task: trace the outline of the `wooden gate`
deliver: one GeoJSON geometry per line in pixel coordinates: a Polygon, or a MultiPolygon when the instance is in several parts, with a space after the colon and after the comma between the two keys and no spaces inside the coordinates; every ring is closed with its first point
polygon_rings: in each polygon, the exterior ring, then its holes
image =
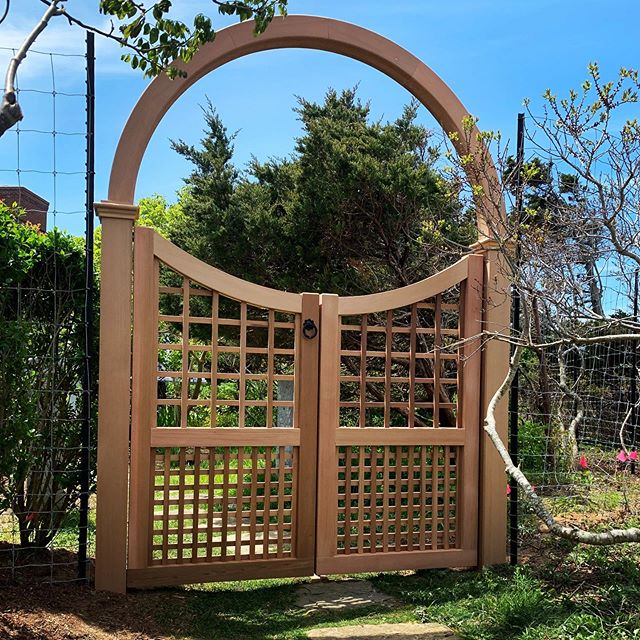
{"type": "Polygon", "coordinates": [[[319,323],[319,295],[278,292],[237,279],[195,259],[147,228],[135,229],[132,419],[129,539],[127,585],[136,587],[247,578],[309,575],[314,573],[317,438],[318,340],[303,338],[302,319],[319,323]]]}
{"type": "Polygon", "coordinates": [[[429,567],[470,566],[477,564],[480,350],[477,338],[481,323],[483,257],[470,255],[434,277],[396,291],[361,297],[286,293],[254,285],[201,263],[147,228],[135,230],[132,414],[127,586],[140,587],[206,581],[429,567]]]}
{"type": "Polygon", "coordinates": [[[321,347],[317,557],[316,571],[323,574],[436,567],[473,566],[477,564],[480,368],[483,256],[471,255],[427,280],[390,292],[350,298],[323,295],[321,301],[321,347]]]}

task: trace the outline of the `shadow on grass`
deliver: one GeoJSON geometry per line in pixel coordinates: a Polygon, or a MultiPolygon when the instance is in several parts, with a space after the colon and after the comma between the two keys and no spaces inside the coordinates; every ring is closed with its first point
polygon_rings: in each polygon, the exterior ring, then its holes
{"type": "Polygon", "coordinates": [[[402,622],[415,620],[411,605],[388,608],[377,605],[347,609],[309,613],[294,607],[296,584],[278,584],[250,583],[239,590],[237,583],[230,589],[213,586],[210,591],[199,589],[190,590],[185,595],[192,621],[191,637],[206,639],[223,638],[231,640],[248,639],[264,640],[279,638],[304,638],[308,630],[315,627],[372,622],[402,622]]]}
{"type": "MultiPolygon", "coordinates": [[[[313,627],[366,623],[421,621],[442,623],[452,627],[463,639],[480,640],[626,640],[637,639],[640,626],[640,545],[626,545],[610,549],[584,548],[559,548],[557,556],[545,555],[545,564],[514,568],[506,567],[473,571],[432,570],[409,575],[389,574],[361,576],[372,581],[377,588],[393,596],[397,604],[389,608],[375,606],[307,614],[294,606],[296,585],[304,579],[253,581],[130,593],[126,596],[114,596],[76,587],[50,588],[10,588],[2,593],[5,605],[14,613],[13,623],[17,624],[35,615],[47,625],[59,615],[62,622],[60,634],[51,633],[46,637],[55,640],[68,638],[69,615],[103,634],[85,635],[83,628],[74,629],[75,637],[108,638],[116,635],[141,640],[170,637],[197,640],[266,640],[304,638],[307,631],[313,627]]],[[[0,637],[2,633],[2,609],[0,605],[0,637]]]]}
{"type": "Polygon", "coordinates": [[[48,640],[62,640],[70,637],[97,638],[123,637],[139,640],[166,638],[201,640],[289,639],[304,638],[309,629],[321,626],[371,622],[398,622],[415,621],[414,606],[402,605],[392,608],[374,606],[308,614],[294,606],[296,584],[301,580],[271,580],[132,592],[125,596],[95,592],[85,587],[74,586],[42,587],[10,587],[1,594],[4,598],[0,607],[0,638],[3,632],[17,634],[7,636],[28,639],[45,636],[28,634],[46,625],[48,640]]]}

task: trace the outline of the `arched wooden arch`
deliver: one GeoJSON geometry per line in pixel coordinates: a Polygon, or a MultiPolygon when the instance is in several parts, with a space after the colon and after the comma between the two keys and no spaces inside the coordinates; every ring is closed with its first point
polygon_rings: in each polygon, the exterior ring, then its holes
{"type": "MultiPolygon", "coordinates": [[[[477,131],[465,132],[464,123],[469,114],[450,88],[428,66],[396,44],[362,27],[321,17],[291,16],[275,19],[264,34],[256,38],[251,21],[224,28],[183,67],[188,76],[174,80],[162,75],[153,80],[138,101],[120,137],[112,167],[107,200],[95,204],[102,221],[99,404],[98,410],[96,588],[123,593],[128,586],[182,583],[197,580],[287,576],[370,570],[369,556],[380,558],[376,570],[416,567],[488,565],[504,562],[506,553],[505,475],[499,456],[481,430],[481,417],[508,370],[509,347],[507,341],[491,341],[479,348],[479,331],[509,333],[509,302],[504,263],[494,237],[504,230],[505,208],[490,197],[498,179],[493,164],[476,138],[477,131]],[[469,165],[470,178],[485,188],[476,205],[479,242],[473,248],[480,255],[469,256],[433,278],[392,292],[352,298],[313,294],[293,294],[256,287],[222,273],[185,254],[149,229],[139,227],[131,238],[138,208],[134,203],[137,175],[148,144],[163,115],[188,88],[217,67],[254,52],[284,48],[307,48],[340,54],[363,62],[398,82],[424,105],[451,136],[459,154],[468,154],[467,139],[484,166],[469,165]],[[242,445],[279,449],[278,467],[284,474],[287,452],[292,446],[302,474],[295,544],[285,553],[280,543],[295,527],[279,519],[278,549],[271,558],[270,543],[262,544],[262,558],[256,558],[256,523],[250,518],[251,551],[244,559],[243,518],[235,518],[235,557],[220,564],[207,541],[206,558],[200,559],[199,536],[191,534],[189,562],[180,564],[166,552],[174,552],[169,523],[172,466],[171,451],[178,446],[180,467],[184,472],[186,450],[208,451],[220,445],[227,450],[242,445]],[[293,356],[295,373],[278,376],[294,380],[295,400],[272,400],[273,365],[267,367],[268,398],[262,401],[271,415],[274,402],[295,406],[302,429],[245,428],[240,417],[237,429],[217,429],[188,428],[188,407],[206,401],[189,397],[189,385],[182,385],[181,398],[158,398],[158,375],[191,379],[189,325],[210,323],[212,362],[219,349],[213,335],[219,325],[238,326],[245,336],[248,325],[294,331],[294,349],[276,349],[270,337],[266,347],[250,347],[255,352],[293,356]],[[420,449],[424,478],[431,478],[431,550],[422,538],[405,542],[398,536],[389,555],[385,536],[379,554],[376,527],[369,529],[376,553],[352,553],[347,528],[336,529],[336,470],[340,480],[340,449],[358,447],[364,469],[367,450],[384,444],[386,461],[396,446],[420,449]],[[357,404],[366,420],[367,357],[393,359],[393,333],[414,337],[405,358],[414,361],[405,377],[394,378],[390,365],[384,367],[385,400],[368,403],[375,409],[384,404],[384,429],[370,429],[362,418],[359,430],[339,427],[340,408],[357,404]],[[410,390],[406,428],[390,428],[392,382],[433,385],[433,412],[433,428],[412,428],[418,402],[410,390]],[[462,376],[441,378],[435,365],[432,378],[416,377],[414,360],[420,356],[440,361],[435,344],[447,332],[466,338],[457,347],[462,376]],[[339,362],[343,354],[360,354],[360,375],[346,376],[360,380],[360,400],[341,400],[339,362]],[[462,404],[456,414],[456,428],[439,428],[439,410],[450,410],[454,403],[436,397],[436,389],[462,381],[462,404]],[[439,523],[436,477],[461,477],[467,489],[461,495],[442,488],[446,504],[454,495],[455,518],[443,509],[444,530],[439,523]],[[341,318],[362,315],[358,329],[365,337],[358,352],[340,349],[341,333],[355,330],[341,318]],[[159,404],[182,407],[179,428],[158,428],[155,412],[159,404]],[[159,292],[182,295],[182,316],[161,316],[158,301],[159,292]],[[158,344],[159,321],[182,325],[182,344],[158,344]],[[181,350],[181,371],[158,370],[158,349],[181,350]],[[193,294],[211,298],[211,318],[192,317],[188,301],[193,294]],[[163,531],[155,530],[158,468],[164,464],[163,531]],[[240,303],[240,319],[219,317],[217,300],[221,294],[240,303]],[[181,288],[159,286],[160,263],[172,268],[183,280],[181,288]],[[394,326],[394,309],[411,306],[412,328],[394,326]],[[367,333],[385,334],[385,351],[367,351],[367,333]],[[432,354],[416,352],[416,335],[434,335],[432,354]],[[418,308],[432,312],[434,326],[417,326],[418,308]],[[442,328],[442,312],[457,312],[457,328],[442,328]],[[265,308],[267,321],[247,318],[250,305],[265,308]],[[453,286],[459,287],[458,304],[443,301],[442,295],[453,286]],[[386,325],[368,325],[368,314],[386,312],[386,325]],[[280,312],[293,314],[293,321],[276,320],[280,312]],[[164,448],[165,461],[157,461],[157,448],[164,448]],[[304,333],[308,321],[317,332],[304,333]],[[316,464],[325,476],[316,477],[316,464]]],[[[498,431],[506,436],[507,405],[503,399],[496,412],[498,431]]],[[[228,351],[247,358],[246,337],[228,351]]],[[[262,540],[270,540],[270,518],[263,521],[262,540]]],[[[391,521],[386,487],[382,520],[391,521]]],[[[185,502],[183,472],[179,487],[182,516],[185,502]]],[[[401,509],[395,511],[396,532],[402,527],[401,509]]],[[[421,518],[426,517],[425,496],[420,493],[421,518]]],[[[213,381],[218,374],[212,370],[200,375],[213,381]]],[[[236,406],[250,406],[242,392],[236,406]]],[[[358,535],[358,551],[364,551],[362,536],[358,535]]],[[[214,394],[206,403],[215,411],[214,394]]],[[[237,377],[244,386],[244,366],[237,377]]],[[[402,478],[402,455],[396,471],[402,478]]],[[[182,559],[183,538],[176,552],[182,559]]]]}
{"type": "MultiPolygon", "coordinates": [[[[138,172],[149,141],[164,115],[182,94],[205,75],[229,62],[253,53],[274,49],[297,48],[314,49],[343,55],[362,62],[380,71],[403,86],[431,112],[447,134],[454,132],[458,134],[453,141],[458,153],[468,153],[465,142],[468,137],[463,129],[463,120],[470,115],[459,99],[441,78],[419,59],[395,43],[371,31],[349,23],[321,17],[293,15],[274,19],[267,31],[258,37],[254,35],[252,22],[240,23],[221,30],[214,41],[203,46],[188,64],[181,65],[188,75],[184,78],[171,80],[164,74],[154,79],[140,98],[128,120],[120,138],[112,166],[108,198],[111,203],[133,204],[138,172]]],[[[505,218],[502,207],[497,207],[495,221],[488,220],[493,208],[485,204],[477,207],[479,239],[492,238],[496,227],[505,218]]],[[[483,169],[491,183],[498,178],[490,159],[483,169]]]]}

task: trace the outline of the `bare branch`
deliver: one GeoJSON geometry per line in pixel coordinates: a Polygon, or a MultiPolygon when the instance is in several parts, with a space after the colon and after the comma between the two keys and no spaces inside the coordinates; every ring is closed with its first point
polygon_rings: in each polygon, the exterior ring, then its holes
{"type": "MultiPolygon", "coordinates": [[[[7,130],[23,118],[22,112],[17,100],[15,89],[15,83],[18,67],[26,56],[28,51],[39,35],[47,26],[51,18],[61,14],[63,10],[61,4],[66,0],[53,0],[49,5],[40,20],[11,59],[9,63],[5,79],[5,86],[3,100],[0,106],[0,137],[7,130]]],[[[6,12],[10,6],[7,2],[6,12]]]]}

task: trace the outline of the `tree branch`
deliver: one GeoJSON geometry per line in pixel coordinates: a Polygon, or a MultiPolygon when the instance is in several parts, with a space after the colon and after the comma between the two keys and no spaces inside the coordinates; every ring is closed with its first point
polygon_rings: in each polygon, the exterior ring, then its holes
{"type": "Polygon", "coordinates": [[[515,348],[511,361],[508,373],[502,383],[489,402],[485,419],[484,429],[498,452],[505,465],[506,472],[515,479],[519,486],[524,492],[534,513],[544,522],[550,532],[562,538],[576,542],[602,546],[627,542],[640,542],[640,528],[614,529],[604,532],[592,532],[558,523],[545,506],[522,471],[515,465],[506,447],[497,431],[495,412],[497,405],[509,390],[519,367],[524,347],[520,345],[515,348]]]}
{"type": "MultiPolygon", "coordinates": [[[[0,137],[7,130],[23,118],[23,114],[17,100],[15,89],[15,83],[18,67],[39,35],[47,26],[52,17],[58,15],[62,12],[61,3],[66,0],[53,0],[49,5],[39,21],[10,61],[6,73],[3,100],[0,106],[0,137]]],[[[9,4],[7,2],[6,11],[8,12],[9,4]]]]}

